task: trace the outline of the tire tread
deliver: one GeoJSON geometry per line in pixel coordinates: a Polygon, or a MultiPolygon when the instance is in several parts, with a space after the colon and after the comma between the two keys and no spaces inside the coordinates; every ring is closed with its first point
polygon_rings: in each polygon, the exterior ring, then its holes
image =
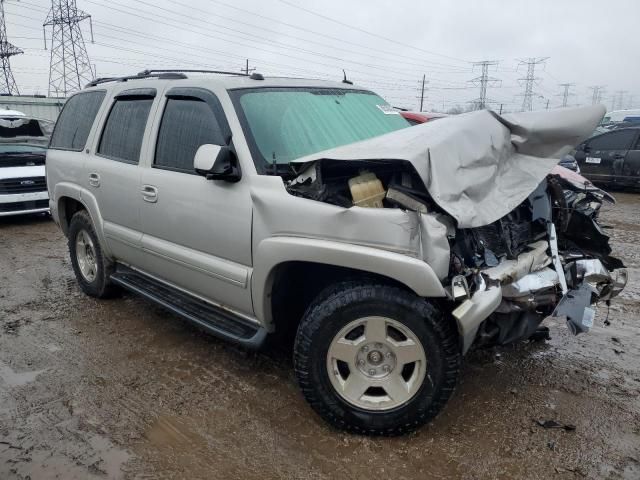
{"type": "Polygon", "coordinates": [[[451,321],[447,321],[439,310],[430,302],[399,287],[381,283],[355,280],[339,283],[327,288],[309,305],[299,327],[294,346],[294,366],[299,385],[305,397],[314,410],[334,427],[353,433],[380,436],[391,436],[402,435],[413,431],[434,418],[443,408],[455,389],[461,365],[461,356],[458,333],[451,321]],[[411,422],[389,428],[364,427],[346,421],[335,413],[327,399],[319,391],[312,378],[311,365],[312,359],[310,354],[313,337],[325,319],[341,309],[355,302],[365,302],[374,299],[395,303],[414,311],[427,322],[436,335],[444,353],[443,363],[445,367],[441,384],[434,394],[433,400],[425,409],[421,409],[411,422]]]}

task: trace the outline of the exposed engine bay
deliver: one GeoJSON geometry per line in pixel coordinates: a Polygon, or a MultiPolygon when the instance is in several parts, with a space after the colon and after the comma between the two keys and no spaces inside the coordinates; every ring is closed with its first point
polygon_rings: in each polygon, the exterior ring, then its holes
{"type": "Polygon", "coordinates": [[[451,312],[457,321],[466,351],[472,345],[507,344],[532,337],[545,317],[552,316],[566,317],[568,328],[575,334],[588,331],[593,324],[595,311],[592,305],[600,301],[607,303],[623,289],[626,283],[626,273],[621,262],[610,255],[609,238],[597,220],[603,202],[616,202],[611,196],[591,184],[585,179],[562,167],[555,167],[529,196],[506,215],[488,224],[471,228],[459,228],[459,223],[432,198],[412,164],[405,161],[346,161],[325,159],[305,164],[296,177],[287,182],[287,191],[293,195],[343,207],[394,208],[415,212],[420,217],[424,261],[432,265],[445,287],[452,303],[451,312]]]}

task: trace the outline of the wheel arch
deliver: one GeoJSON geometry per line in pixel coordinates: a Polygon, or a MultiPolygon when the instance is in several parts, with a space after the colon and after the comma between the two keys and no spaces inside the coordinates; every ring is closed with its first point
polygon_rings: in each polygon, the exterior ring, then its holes
{"type": "Polygon", "coordinates": [[[57,216],[60,227],[65,235],[66,236],[68,235],[71,219],[75,213],[81,210],[87,210],[86,206],[78,199],[68,196],[61,196],[57,202],[57,216]]]}
{"type": "Polygon", "coordinates": [[[401,287],[422,297],[446,297],[444,288],[429,265],[422,261],[405,255],[376,248],[331,241],[304,238],[274,237],[262,241],[254,252],[255,260],[251,283],[255,314],[269,331],[298,321],[312,296],[330,284],[350,279],[366,277],[401,287]],[[283,309],[288,312],[286,317],[299,317],[274,320],[283,309]]]}
{"type": "Polygon", "coordinates": [[[102,219],[96,198],[91,193],[72,184],[57,184],[55,190],[55,212],[51,213],[65,235],[68,236],[70,222],[74,214],[81,210],[87,211],[92,221],[103,251],[107,256],[111,256],[103,231],[103,223],[102,219]]]}

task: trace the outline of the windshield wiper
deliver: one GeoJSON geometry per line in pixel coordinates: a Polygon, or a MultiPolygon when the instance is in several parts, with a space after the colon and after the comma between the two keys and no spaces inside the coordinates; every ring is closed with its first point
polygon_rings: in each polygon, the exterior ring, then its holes
{"type": "Polygon", "coordinates": [[[265,173],[268,175],[277,176],[296,176],[295,171],[292,165],[288,163],[282,163],[270,162],[267,166],[265,173]]]}

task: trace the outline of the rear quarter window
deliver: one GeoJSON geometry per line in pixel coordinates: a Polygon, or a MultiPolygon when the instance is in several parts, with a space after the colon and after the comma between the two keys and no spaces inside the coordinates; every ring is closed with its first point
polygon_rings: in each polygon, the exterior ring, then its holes
{"type": "Polygon", "coordinates": [[[106,91],[93,91],[76,94],[67,101],[60,114],[56,123],[50,142],[49,148],[67,150],[79,151],[84,148],[91,128],[102,103],[105,97],[106,91]]]}

